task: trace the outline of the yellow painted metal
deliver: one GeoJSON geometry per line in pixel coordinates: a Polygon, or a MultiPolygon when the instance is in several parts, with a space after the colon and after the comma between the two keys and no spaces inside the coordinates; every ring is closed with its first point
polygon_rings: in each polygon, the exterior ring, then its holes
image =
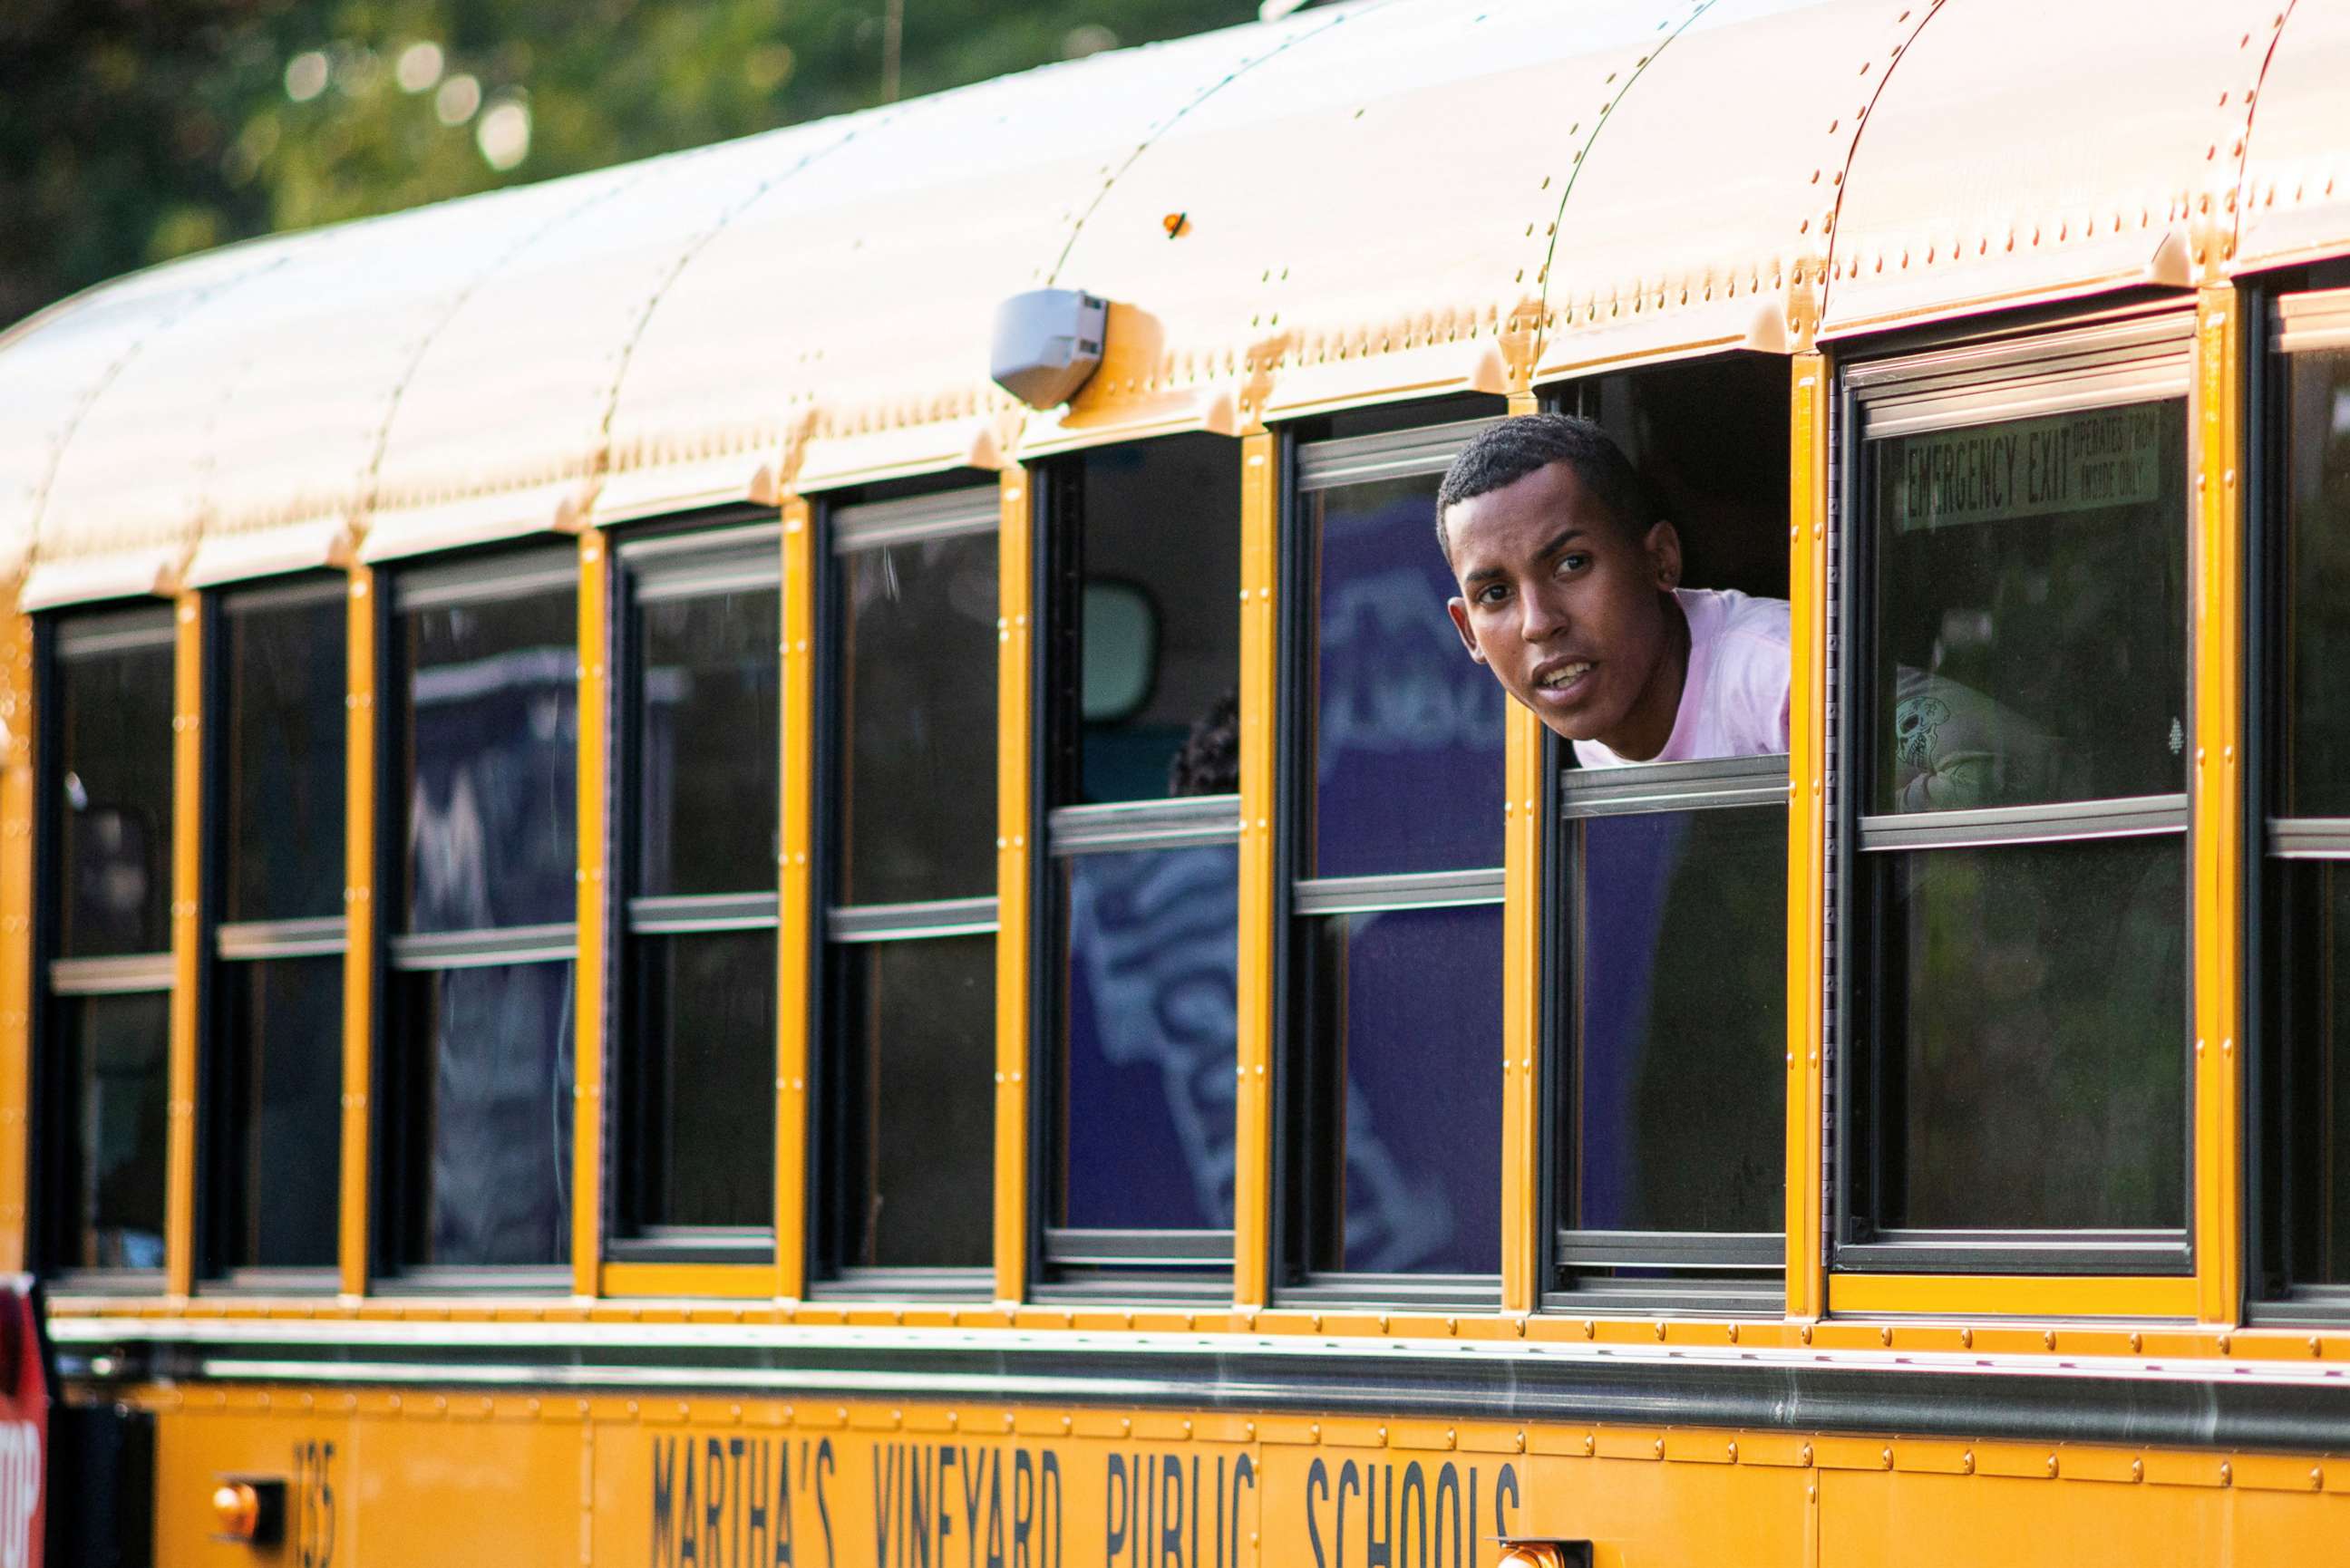
{"type": "Polygon", "coordinates": [[[817,893],[812,883],[815,665],[813,648],[816,566],[811,508],[805,499],[794,495],[782,502],[782,733],[777,971],[776,1158],[774,1215],[776,1247],[774,1294],[795,1299],[805,1293],[806,1281],[806,1189],[808,1156],[809,984],[817,893]]]}
{"type": "Polygon", "coordinates": [[[609,691],[607,542],[600,531],[583,533],[578,543],[577,822],[578,866],[575,969],[575,1063],[571,1263],[575,1294],[598,1294],[602,1246],[604,1096],[608,1051],[605,977],[608,915],[606,867],[609,691]]]}
{"type": "Polygon", "coordinates": [[[2232,286],[2202,289],[2198,306],[2195,396],[2197,436],[2191,561],[2195,680],[2191,810],[2195,1023],[2193,1241],[2198,1266],[2197,1315],[2207,1324],[2237,1322],[2241,1305],[2243,1138],[2241,1019],[2243,888],[2241,749],[2245,590],[2243,450],[2243,298],[2232,286]]]}
{"type": "MultiPolygon", "coordinates": [[[[1505,705],[1505,753],[1503,1048],[1503,1123],[1501,1132],[1502,1306],[1506,1314],[1533,1312],[1541,1295],[1539,1229],[1541,1167],[1538,1130],[1543,1090],[1538,1044],[1540,1028],[1542,863],[1544,831],[1541,810],[1544,730],[1530,710],[1513,701],[1505,705]]],[[[1508,409],[1513,417],[1539,410],[1534,393],[1513,393],[1508,409]]]]}
{"type": "Polygon", "coordinates": [[[172,984],[169,1006],[168,1106],[166,1146],[165,1290],[171,1296],[185,1298],[194,1284],[198,1056],[201,1021],[199,1001],[203,930],[201,914],[203,721],[204,620],[203,595],[191,592],[177,598],[174,689],[171,926],[172,984]]]}
{"type": "Polygon", "coordinates": [[[754,1264],[665,1264],[605,1262],[598,1272],[602,1294],[611,1297],[640,1296],[667,1298],[766,1299],[774,1295],[775,1279],[772,1267],[754,1264]]]}
{"type": "Polygon", "coordinates": [[[1831,1276],[1827,1290],[1827,1308],[1835,1314],[1924,1314],[1956,1319],[1986,1316],[2143,1316],[2189,1320],[2197,1314],[2198,1285],[2193,1277],[1926,1275],[1884,1275],[1841,1273],[1831,1276]]]}
{"type": "Polygon", "coordinates": [[[347,945],[343,971],[343,1096],[338,1242],[339,1291],[348,1297],[366,1291],[370,1270],[371,1106],[376,1008],[377,755],[378,618],[375,572],[367,566],[353,566],[348,577],[346,766],[346,889],[347,945]]]}
{"type": "Polygon", "coordinates": [[[1544,729],[1532,712],[1513,701],[1506,709],[1505,752],[1503,1057],[1504,1123],[1501,1132],[1502,1216],[1502,1301],[1504,1313],[1530,1313],[1539,1301],[1539,1119],[1542,1088],[1537,1044],[1540,1026],[1542,859],[1544,834],[1541,810],[1544,729]]]}
{"type": "Polygon", "coordinates": [[[1279,870],[1274,828],[1279,751],[1277,648],[1280,588],[1278,435],[1262,430],[1242,440],[1239,761],[1242,823],[1238,867],[1236,1169],[1234,1197],[1234,1303],[1243,1309],[1261,1308],[1269,1301],[1272,1274],[1273,1066],[1274,1054],[1275,914],[1279,870]]]}
{"type": "Polygon", "coordinates": [[[32,935],[35,797],[36,695],[33,687],[33,623],[30,617],[16,613],[12,591],[0,598],[0,1271],[16,1272],[28,1267],[29,1114],[33,970],[32,935]]]}
{"type": "Polygon", "coordinates": [[[995,952],[995,1102],[993,1220],[994,1293],[999,1302],[1024,1300],[1028,1283],[1031,1007],[1030,988],[1033,788],[1032,751],[1033,701],[1031,675],[1035,607],[1033,603],[1035,514],[1026,471],[1015,466],[1003,470],[999,479],[999,662],[997,682],[997,875],[998,926],[995,952]]]}
{"type": "Polygon", "coordinates": [[[2078,1561],[2164,1563],[2333,1562],[2350,1519],[2350,1469],[2318,1454],[2233,1455],[2071,1444],[1987,1443],[1783,1431],[1334,1418],[1231,1411],[615,1395],[271,1387],[224,1390],[141,1387],[128,1401],[154,1413],[156,1559],[192,1568],[247,1568],[251,1549],[218,1539],[210,1499],[222,1473],[284,1477],[287,1559],[351,1567],[442,1559],[454,1539],[508,1562],[874,1563],[1183,1564],[1188,1568],[1485,1564],[1501,1555],[1496,1538],[1591,1542],[1607,1568],[1647,1563],[1922,1563],[2078,1561]]]}
{"type": "Polygon", "coordinates": [[[1827,461],[1830,369],[1824,355],[1814,350],[1792,357],[1790,394],[1790,811],[1787,837],[1786,1148],[1785,1251],[1786,1312],[1791,1318],[1815,1319],[1825,1311],[1823,1223],[1824,1134],[1823,1024],[1825,910],[1825,679],[1827,461]]]}

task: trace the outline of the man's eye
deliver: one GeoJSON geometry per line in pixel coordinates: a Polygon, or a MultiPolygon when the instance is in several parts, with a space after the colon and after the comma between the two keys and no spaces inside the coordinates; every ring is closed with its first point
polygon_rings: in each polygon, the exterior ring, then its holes
{"type": "Polygon", "coordinates": [[[1560,569],[1565,572],[1579,572],[1589,565],[1591,558],[1587,553],[1571,552],[1560,557],[1560,569]]]}
{"type": "Polygon", "coordinates": [[[1487,586],[1480,590],[1477,596],[1478,602],[1482,605],[1497,605],[1507,594],[1506,586],[1495,584],[1487,586]]]}

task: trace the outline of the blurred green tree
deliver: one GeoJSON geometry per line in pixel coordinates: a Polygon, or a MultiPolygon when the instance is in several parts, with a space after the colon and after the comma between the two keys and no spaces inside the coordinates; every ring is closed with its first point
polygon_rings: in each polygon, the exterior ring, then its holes
{"type": "Polygon", "coordinates": [[[720,140],[881,101],[889,34],[898,34],[897,85],[909,97],[1102,48],[1183,35],[1251,18],[1252,0],[9,0],[0,7],[0,325],[109,275],[242,237],[357,217],[720,140]]]}

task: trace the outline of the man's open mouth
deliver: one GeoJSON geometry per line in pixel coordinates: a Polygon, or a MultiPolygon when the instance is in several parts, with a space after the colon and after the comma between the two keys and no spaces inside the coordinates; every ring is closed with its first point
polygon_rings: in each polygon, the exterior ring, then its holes
{"type": "Polygon", "coordinates": [[[1577,660],[1558,665],[1538,674],[1534,683],[1537,690],[1547,691],[1564,691],[1579,681],[1594,669],[1592,661],[1577,660]]]}

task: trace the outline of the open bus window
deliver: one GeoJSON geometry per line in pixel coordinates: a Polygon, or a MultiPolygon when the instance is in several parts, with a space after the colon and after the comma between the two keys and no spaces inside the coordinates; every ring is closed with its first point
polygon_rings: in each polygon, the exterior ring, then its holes
{"type": "Polygon", "coordinates": [[[1040,1013],[1053,1065],[1044,1248],[1053,1290],[1174,1296],[1220,1294],[1231,1265],[1235,1159],[1240,449],[1234,441],[1189,436],[1090,452],[1048,471],[1044,533],[1050,587],[1045,638],[1049,938],[1056,982],[1040,1013]]]}
{"type": "Polygon", "coordinates": [[[829,690],[837,859],[831,869],[823,1012],[827,1025],[818,1247],[833,1280],[850,1288],[986,1293],[993,1253],[996,732],[999,494],[995,487],[964,485],[931,493],[830,508],[836,678],[829,690]]]}
{"type": "Polygon", "coordinates": [[[223,886],[221,921],[213,934],[215,994],[207,1176],[210,1266],[221,1272],[332,1270],[337,1262],[342,1078],[342,982],[348,590],[339,577],[240,590],[224,597],[217,624],[222,797],[214,844],[223,886]]]}
{"type": "Polygon", "coordinates": [[[1488,672],[1464,657],[1445,606],[1456,590],[1434,532],[1436,490],[1451,460],[1484,422],[1451,408],[1363,433],[1305,441],[1297,448],[1293,616],[1304,694],[1290,756],[1293,795],[1304,806],[1294,853],[1290,1052],[1287,1294],[1350,1293],[1474,1304],[1492,1296],[1500,1267],[1504,694],[1488,672]]]}
{"type": "Polygon", "coordinates": [[[53,711],[54,763],[44,763],[45,841],[57,846],[60,918],[47,969],[49,1069],[44,1075],[51,1163],[45,1233],[49,1263],[62,1270],[152,1271],[163,1266],[170,956],[171,851],[173,815],[174,622],[169,609],[71,614],[51,623],[47,711],[53,711]]]}
{"type": "MultiPolygon", "coordinates": [[[[1561,1304],[1612,1300],[1775,1312],[1783,1272],[1787,758],[1768,754],[1563,771],[1550,847],[1553,951],[1547,981],[1553,1292],[1561,1304]]],[[[1608,375],[1565,389],[1562,404],[1596,421],[1632,463],[1652,517],[1671,523],[1682,546],[1683,611],[1692,619],[1742,594],[1754,634],[1786,624],[1787,365],[1777,357],[1735,354],[1608,375]]],[[[1553,742],[1550,754],[1562,765],[1574,760],[1571,747],[1553,742]]]]}
{"type": "Polygon", "coordinates": [[[2262,901],[2258,1052],[2254,1059],[2261,1109],[2260,1295],[2287,1298],[2301,1311],[2350,1308],[2350,706],[2343,701],[2344,654],[2350,649],[2350,293],[2290,296],[2278,304],[2280,358],[2271,387],[2280,415],[2282,459],[2263,520],[2275,519],[2266,623],[2270,629],[2259,689],[2266,705],[2265,853],[2257,868],[2262,901]]]}
{"type": "Polygon", "coordinates": [[[2187,327],[2176,318],[2092,330],[2017,348],[2013,360],[1966,378],[1928,360],[1854,369],[1862,441],[1853,472],[1855,574],[1863,608],[1846,681],[1851,817],[1853,1127],[1841,1264],[2000,1270],[2026,1244],[2045,1262],[2072,1242],[2077,1267],[2158,1272],[2184,1268],[2188,1164],[2186,929],[2187,327]],[[2135,369],[2140,400],[2117,402],[2091,389],[2119,356],[2135,369]]]}
{"type": "Polygon", "coordinates": [[[652,1261],[760,1261],[771,1256],[775,1201],[777,868],[780,798],[780,532],[773,524],[661,535],[621,545],[620,723],[624,791],[621,991],[612,1256],[652,1261]]]}
{"type": "Polygon", "coordinates": [[[412,1275],[441,1269],[555,1268],[569,1261],[577,887],[577,560],[574,551],[542,550],[400,573],[394,580],[393,637],[407,875],[401,930],[391,939],[387,1080],[396,1086],[383,1125],[395,1172],[396,1263],[412,1275]]]}

